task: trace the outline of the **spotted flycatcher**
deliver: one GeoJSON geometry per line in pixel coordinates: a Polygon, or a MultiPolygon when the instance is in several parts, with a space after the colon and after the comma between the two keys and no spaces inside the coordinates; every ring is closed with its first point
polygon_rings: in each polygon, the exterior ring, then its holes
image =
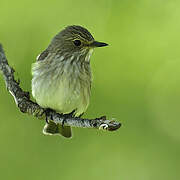
{"type": "MultiPolygon", "coordinates": [[[[63,114],[72,114],[77,117],[84,113],[89,105],[89,101],[91,92],[91,83],[92,81],[90,63],[90,58],[94,48],[99,47],[107,46],[107,43],[99,42],[95,41],[93,37],[88,30],[80,26],[68,26],[54,37],[48,47],[37,57],[37,61],[33,64],[32,69],[32,94],[35,99],[40,106],[44,108],[49,108],[63,114]]],[[[71,127],[67,126],[63,126],[59,124],[54,123],[53,121],[49,121],[45,126],[42,133],[49,135],[56,135],[60,134],[65,137],[72,137],[71,127]]]]}

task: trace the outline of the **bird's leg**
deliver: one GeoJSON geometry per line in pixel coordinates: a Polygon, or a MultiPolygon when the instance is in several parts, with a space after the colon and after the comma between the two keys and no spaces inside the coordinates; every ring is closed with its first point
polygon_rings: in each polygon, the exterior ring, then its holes
{"type": "Polygon", "coordinates": [[[85,114],[83,113],[78,116],[80,118],[85,114]]]}
{"type": "Polygon", "coordinates": [[[45,114],[46,119],[45,119],[47,124],[49,124],[48,117],[49,115],[50,117],[50,119],[53,120],[52,113],[49,113],[53,111],[52,109],[48,108],[47,108],[43,111],[42,115],[45,114]]]}
{"type": "Polygon", "coordinates": [[[95,119],[98,120],[106,120],[106,116],[102,116],[98,118],[95,119]]]}
{"type": "Polygon", "coordinates": [[[75,116],[75,114],[76,110],[73,110],[72,112],[68,114],[64,114],[65,117],[62,122],[62,127],[64,127],[64,124],[66,120],[66,118],[70,118],[69,117],[71,118],[75,116]]]}

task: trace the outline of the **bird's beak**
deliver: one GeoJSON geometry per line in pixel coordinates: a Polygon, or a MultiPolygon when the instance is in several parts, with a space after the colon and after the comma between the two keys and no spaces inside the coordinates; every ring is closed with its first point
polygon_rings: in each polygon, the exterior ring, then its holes
{"type": "Polygon", "coordinates": [[[90,45],[90,47],[94,47],[93,48],[97,47],[101,47],[108,46],[108,44],[103,42],[93,41],[90,45]]]}

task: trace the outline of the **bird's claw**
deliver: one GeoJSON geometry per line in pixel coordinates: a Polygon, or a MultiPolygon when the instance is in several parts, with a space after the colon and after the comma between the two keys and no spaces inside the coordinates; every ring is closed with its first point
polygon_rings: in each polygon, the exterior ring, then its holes
{"type": "Polygon", "coordinates": [[[71,118],[76,116],[75,115],[76,110],[73,110],[71,113],[67,114],[63,114],[64,118],[65,117],[62,122],[62,127],[64,127],[65,122],[67,118],[71,118]]]}
{"type": "Polygon", "coordinates": [[[106,120],[106,116],[104,116],[106,115],[102,116],[98,118],[95,119],[97,120],[106,120]]]}
{"type": "Polygon", "coordinates": [[[42,114],[45,114],[45,120],[48,125],[49,123],[48,116],[50,116],[50,119],[53,120],[52,113],[49,113],[53,111],[52,109],[48,108],[46,108],[43,112],[42,114]]]}

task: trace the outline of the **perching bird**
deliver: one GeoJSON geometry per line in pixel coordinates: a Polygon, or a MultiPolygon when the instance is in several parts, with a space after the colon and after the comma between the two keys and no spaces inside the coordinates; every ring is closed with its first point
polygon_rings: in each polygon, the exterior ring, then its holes
{"type": "MultiPolygon", "coordinates": [[[[80,26],[72,26],[68,26],[54,37],[48,47],[37,57],[37,61],[32,65],[32,94],[36,101],[41,107],[45,108],[49,108],[54,110],[60,113],[67,114],[73,112],[74,116],[78,117],[85,112],[88,106],[91,92],[91,84],[92,80],[91,76],[90,59],[92,52],[95,47],[102,47],[108,45],[105,43],[95,41],[93,37],[88,30],[80,26]]],[[[53,121],[49,121],[45,126],[43,130],[43,134],[53,135],[57,135],[61,134],[65,137],[72,137],[71,127],[67,126],[63,126],[55,123],[53,121]]]]}

